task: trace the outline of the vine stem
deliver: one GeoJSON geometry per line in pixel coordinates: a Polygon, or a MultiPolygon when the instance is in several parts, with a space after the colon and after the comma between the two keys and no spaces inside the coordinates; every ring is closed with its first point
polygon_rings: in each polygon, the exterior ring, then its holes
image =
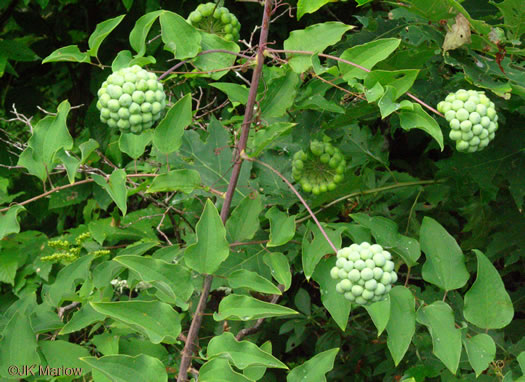
{"type": "Polygon", "coordinates": [[[304,206],[312,218],[324,237],[327,241],[335,253],[339,251],[328,236],[326,232],[311,209],[307,203],[297,190],[286,177],[285,177],[278,171],[271,166],[255,158],[250,157],[243,152],[241,155],[244,159],[257,163],[267,168],[280,177],[295,194],[304,206]]]}
{"type": "MultiPolygon", "coordinates": [[[[440,179],[436,180],[427,180],[408,182],[398,183],[390,185],[367,190],[355,192],[349,194],[334,200],[331,202],[321,207],[321,208],[315,212],[318,213],[340,202],[353,197],[370,194],[386,191],[399,188],[421,185],[426,185],[444,182],[446,179],[440,179]]],[[[300,223],[310,218],[306,216],[298,220],[295,222],[300,223]]]]}
{"type": "MultiPolygon", "coordinates": [[[[256,65],[252,74],[252,78],[239,140],[234,151],[233,156],[234,163],[224,202],[222,206],[220,216],[224,225],[229,215],[232,200],[237,184],[241,168],[243,162],[240,155],[246,147],[253,116],[258,86],[261,78],[264,59],[264,51],[266,47],[272,10],[273,0],[265,0],[262,24],[256,58],[256,65]]],[[[206,275],[203,284],[201,295],[194,315],[192,320],[182,353],[177,382],[183,382],[187,381],[187,374],[190,367],[193,353],[195,348],[195,344],[202,322],[204,312],[211,287],[213,275],[206,275]]]]}
{"type": "MultiPolygon", "coordinates": [[[[348,60],[343,59],[339,57],[322,53],[317,53],[312,51],[290,50],[272,49],[268,49],[269,52],[278,53],[300,54],[307,55],[312,55],[316,54],[321,57],[335,60],[355,67],[368,73],[372,71],[367,68],[348,60]]],[[[437,110],[426,103],[409,92],[406,92],[406,95],[414,100],[420,104],[424,107],[436,114],[444,118],[444,115],[437,110]]]]}
{"type": "MultiPolygon", "coordinates": [[[[16,205],[23,206],[33,202],[50,195],[50,194],[66,189],[80,185],[94,182],[94,178],[90,178],[82,180],[73,183],[55,187],[50,190],[36,196],[32,198],[26,200],[19,203],[12,203],[9,207],[1,208],[0,213],[8,211],[12,206],[16,205]]],[[[163,174],[145,174],[127,174],[125,178],[155,177],[163,174]]],[[[223,193],[210,187],[206,186],[205,188],[206,190],[219,196],[220,197],[224,197],[223,193]]],[[[110,176],[106,176],[107,179],[110,176]]]]}

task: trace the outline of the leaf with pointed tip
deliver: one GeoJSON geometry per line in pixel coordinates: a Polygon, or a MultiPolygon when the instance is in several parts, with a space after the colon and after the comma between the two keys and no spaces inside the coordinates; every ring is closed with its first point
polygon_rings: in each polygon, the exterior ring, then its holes
{"type": "Polygon", "coordinates": [[[386,327],[388,335],[387,341],[387,345],[396,366],[400,363],[408,349],[415,331],[415,321],[416,317],[415,308],[415,299],[410,290],[402,286],[395,286],[390,292],[390,318],[386,327]]]}
{"type": "Polygon", "coordinates": [[[163,11],[161,9],[156,11],[150,12],[140,17],[136,22],[134,27],[131,31],[129,35],[129,41],[132,48],[137,52],[137,56],[143,56],[146,51],[146,40],[152,25],[157,19],[163,11]]]}
{"type": "Polygon", "coordinates": [[[121,211],[123,215],[126,215],[127,207],[127,198],[126,177],[126,173],[124,169],[115,169],[110,176],[107,183],[105,178],[97,174],[91,174],[94,181],[105,190],[116,204],[121,211]]]}
{"type": "Polygon", "coordinates": [[[89,53],[81,52],[77,45],[70,45],[65,47],[60,48],[54,51],[49,55],[43,59],[42,63],[55,62],[61,62],[63,61],[70,62],[89,63],[90,61],[89,53]]]}
{"type": "Polygon", "coordinates": [[[104,40],[120,23],[125,16],[126,15],[121,15],[116,17],[106,20],[98,24],[97,25],[94,32],[89,36],[88,43],[89,49],[87,53],[93,57],[97,57],[98,53],[98,49],[104,40]]]}
{"type": "Polygon", "coordinates": [[[274,294],[281,295],[282,293],[272,282],[261,276],[255,272],[249,271],[244,269],[240,269],[235,271],[228,275],[227,280],[229,285],[232,289],[241,288],[247,288],[261,293],[270,294],[274,294]]]}
{"type": "Polygon", "coordinates": [[[220,358],[215,358],[205,363],[199,370],[199,382],[254,382],[250,379],[249,379],[243,375],[238,373],[233,370],[228,360],[220,358]]]}
{"type": "Polygon", "coordinates": [[[162,343],[174,344],[181,331],[181,316],[171,306],[165,303],[157,301],[143,301],[133,300],[131,301],[107,302],[90,302],[91,306],[98,312],[124,323],[133,329],[147,336],[153,344],[162,343]]]}
{"type": "Polygon", "coordinates": [[[464,297],[464,306],[463,313],[466,320],[479,327],[485,329],[500,329],[506,326],[512,321],[514,314],[514,309],[513,304],[498,271],[486,256],[480,250],[474,250],[477,258],[477,274],[476,279],[472,286],[466,293],[464,297]]]}
{"type": "Polygon", "coordinates": [[[150,129],[147,130],[138,135],[130,133],[122,133],[119,139],[119,147],[121,151],[129,155],[132,159],[137,159],[143,155],[145,150],[146,146],[148,146],[153,138],[153,131],[150,129]]]}
{"type": "MultiPolygon", "coordinates": [[[[309,280],[321,258],[330,253],[333,253],[334,251],[317,226],[312,224],[309,222],[304,236],[302,242],[302,260],[303,270],[306,278],[309,280]]],[[[336,248],[341,248],[341,234],[344,230],[344,228],[337,228],[336,230],[329,228],[325,225],[323,228],[330,239],[336,248]]]]}
{"type": "Polygon", "coordinates": [[[481,333],[469,338],[465,338],[463,342],[469,361],[476,374],[476,379],[485,370],[486,370],[494,359],[496,354],[496,346],[492,337],[485,333],[481,333]]]}
{"type": "Polygon", "coordinates": [[[238,320],[247,321],[261,318],[285,316],[299,314],[294,310],[278,304],[273,304],[256,299],[250,296],[231,294],[221,300],[218,310],[213,316],[216,321],[229,320],[238,320]]]}
{"type": "Polygon", "coordinates": [[[226,231],[223,224],[216,207],[208,198],[205,207],[195,229],[196,233],[196,242],[187,247],[184,253],[184,258],[187,266],[202,274],[211,274],[217,270],[222,262],[229,256],[229,245],[226,239],[226,231]]]}
{"type": "Polygon", "coordinates": [[[326,374],[333,369],[335,358],[339,351],[339,348],[334,348],[315,355],[307,361],[291,370],[286,379],[287,382],[326,382],[326,374]]]}
{"type": "Polygon", "coordinates": [[[12,233],[20,233],[20,226],[17,218],[20,211],[24,211],[26,209],[22,206],[18,205],[13,205],[15,206],[10,207],[5,214],[0,213],[0,241],[6,236],[12,233]]]}
{"type": "Polygon", "coordinates": [[[263,260],[266,265],[270,268],[272,276],[276,281],[284,286],[284,291],[288,290],[291,285],[291,278],[292,278],[289,261],[286,256],[278,252],[266,253],[263,260]]]}
{"type": "Polygon", "coordinates": [[[183,18],[176,13],[164,10],[160,15],[161,35],[165,45],[165,49],[173,53],[175,58],[180,60],[191,57],[195,57],[201,49],[201,35],[198,30],[191,25],[183,18]]]}
{"type": "Polygon", "coordinates": [[[444,148],[443,135],[439,125],[434,118],[431,117],[422,107],[419,103],[413,103],[413,107],[412,110],[400,108],[402,109],[399,116],[401,126],[404,130],[408,131],[416,128],[424,131],[430,135],[439,145],[442,152],[444,148]]]}
{"type": "Polygon", "coordinates": [[[348,323],[348,320],[351,309],[351,302],[345,299],[343,294],[338,293],[335,288],[338,281],[333,279],[330,275],[330,270],[335,266],[336,260],[335,256],[333,256],[328,259],[322,259],[317,266],[315,271],[313,274],[313,279],[320,285],[321,300],[322,304],[328,311],[333,319],[341,330],[345,330],[348,323]]]}
{"type": "Polygon", "coordinates": [[[182,141],[181,139],[184,133],[184,129],[192,123],[192,111],[191,94],[188,93],[174,104],[168,111],[164,118],[159,123],[154,132],[153,141],[154,146],[161,152],[166,154],[178,150],[181,145],[182,141]]]}
{"type": "Polygon", "coordinates": [[[232,333],[226,332],[221,335],[212,338],[208,344],[207,353],[208,359],[218,358],[216,357],[230,359],[237,368],[243,370],[250,366],[264,366],[270,368],[274,368],[289,369],[286,365],[280,361],[271,354],[266,352],[251,342],[247,341],[237,341],[232,333]]]}
{"type": "Polygon", "coordinates": [[[452,374],[456,374],[462,349],[461,331],[455,327],[455,321],[454,314],[450,306],[446,303],[442,301],[436,301],[418,310],[417,321],[428,327],[432,339],[433,347],[433,353],[439,358],[452,374]]]}
{"type": "MultiPolygon", "coordinates": [[[[104,356],[99,358],[95,357],[84,357],[79,359],[92,368],[94,375],[97,370],[103,377],[108,378],[107,381],[117,382],[144,381],[167,382],[168,378],[166,368],[160,360],[154,357],[148,355],[142,354],[134,357],[126,355],[119,354],[104,356]]],[[[93,379],[99,382],[98,376],[93,379]]]]}
{"type": "Polygon", "coordinates": [[[200,186],[201,182],[200,175],[197,171],[182,169],[180,170],[172,170],[165,174],[161,174],[154,178],[153,182],[151,183],[146,192],[147,193],[166,192],[181,191],[188,194],[200,186]]]}
{"type": "Polygon", "coordinates": [[[463,252],[455,240],[438,222],[431,218],[425,217],[421,226],[420,233],[420,241],[422,249],[426,256],[426,260],[422,268],[422,275],[424,280],[437,286],[445,291],[457,289],[463,287],[469,279],[469,274],[466,268],[463,252]]]}
{"type": "Polygon", "coordinates": [[[226,223],[227,238],[230,243],[239,242],[252,239],[259,228],[259,215],[263,209],[263,205],[260,193],[254,192],[245,197],[237,207],[232,212],[226,223]]]}
{"type": "Polygon", "coordinates": [[[285,213],[280,211],[275,205],[265,214],[265,217],[269,219],[270,223],[270,240],[267,244],[267,247],[274,247],[283,245],[290,241],[294,237],[296,229],[295,215],[289,216],[285,213]]]}

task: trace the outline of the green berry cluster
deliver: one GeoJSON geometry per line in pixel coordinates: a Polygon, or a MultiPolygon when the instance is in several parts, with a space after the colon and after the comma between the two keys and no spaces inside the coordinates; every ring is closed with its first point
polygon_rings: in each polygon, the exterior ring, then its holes
{"type": "Polygon", "coordinates": [[[323,142],[316,140],[312,140],[310,144],[310,150],[306,153],[301,150],[294,154],[293,161],[292,175],[296,181],[300,183],[304,192],[311,192],[315,195],[328,191],[334,190],[337,186],[344,178],[344,174],[346,167],[346,162],[340,150],[328,142],[323,142]]]}
{"type": "Polygon", "coordinates": [[[385,299],[398,277],[394,269],[394,265],[391,254],[383,249],[381,245],[364,242],[360,244],[353,244],[338,251],[336,265],[331,270],[330,274],[333,279],[340,279],[336,286],[336,291],[344,295],[346,299],[354,303],[362,305],[367,305],[385,299]]]}
{"type": "Polygon", "coordinates": [[[498,116],[496,112],[494,103],[481,91],[459,89],[456,93],[451,93],[442,101],[437,106],[438,111],[444,114],[451,128],[449,136],[452,140],[456,141],[456,150],[463,152],[475,152],[483,149],[494,139],[496,130],[498,129],[498,116]]]}
{"type": "Polygon", "coordinates": [[[218,35],[228,41],[237,41],[239,38],[240,24],[236,16],[230,12],[227,8],[218,6],[214,3],[210,2],[209,3],[201,4],[192,12],[190,14],[187,20],[192,25],[204,31],[218,35]]]}
{"type": "Polygon", "coordinates": [[[146,129],[150,128],[161,116],[166,106],[166,98],[162,84],[157,79],[156,75],[143,69],[136,64],[130,67],[121,69],[109,75],[98,91],[98,98],[97,107],[100,111],[100,120],[112,128],[117,127],[124,133],[130,133],[139,134],[146,129]]]}

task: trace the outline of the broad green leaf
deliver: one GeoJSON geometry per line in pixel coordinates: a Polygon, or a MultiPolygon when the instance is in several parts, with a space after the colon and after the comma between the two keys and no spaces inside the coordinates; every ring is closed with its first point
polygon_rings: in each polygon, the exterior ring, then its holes
{"type": "MultiPolygon", "coordinates": [[[[393,52],[397,49],[401,41],[400,39],[392,38],[385,38],[376,40],[360,45],[354,46],[344,51],[340,57],[340,58],[361,66],[369,70],[373,68],[377,63],[384,60],[393,52]]],[[[367,72],[357,67],[345,63],[339,62],[339,68],[344,80],[348,81],[354,78],[364,78],[367,76],[367,72]]]]}
{"type": "Polygon", "coordinates": [[[91,174],[94,181],[105,190],[121,211],[125,217],[127,210],[127,198],[126,177],[126,173],[124,169],[115,169],[112,173],[107,181],[101,175],[95,174],[91,174]]]}
{"type": "Polygon", "coordinates": [[[249,142],[249,146],[253,146],[253,152],[250,153],[251,156],[256,157],[269,145],[283,134],[289,131],[293,127],[297,125],[295,123],[283,122],[278,122],[254,132],[253,139],[249,142]]]}
{"type": "Polygon", "coordinates": [[[422,275],[424,280],[437,286],[442,289],[447,291],[457,289],[463,287],[469,279],[469,274],[466,267],[463,252],[455,240],[438,222],[433,219],[428,217],[424,217],[420,232],[420,241],[422,250],[426,256],[426,260],[422,268],[422,275]]]}
{"type": "Polygon", "coordinates": [[[490,5],[491,4],[495,6],[500,10],[503,15],[504,19],[504,24],[508,32],[512,39],[516,40],[520,40],[521,36],[525,33],[525,11],[523,1],[519,0],[505,0],[501,2],[490,1],[490,5]]]}
{"type": "Polygon", "coordinates": [[[94,32],[89,36],[88,43],[89,49],[87,53],[94,57],[98,57],[98,50],[100,46],[104,40],[120,23],[125,16],[124,14],[119,16],[106,20],[98,24],[97,25],[94,32]]]}
{"type": "Polygon", "coordinates": [[[39,121],[35,127],[32,135],[28,142],[28,146],[19,158],[18,164],[25,167],[34,175],[38,176],[43,180],[47,179],[47,175],[53,168],[56,159],[55,156],[60,149],[69,150],[73,149],[73,139],[70,134],[66,124],[66,120],[71,107],[67,100],[60,103],[58,107],[56,116],[47,116],[39,121]]]}
{"type": "Polygon", "coordinates": [[[500,329],[506,326],[512,321],[514,314],[514,308],[511,300],[499,273],[487,257],[480,251],[474,249],[477,259],[477,274],[476,279],[472,286],[466,293],[464,297],[464,308],[463,313],[466,320],[475,325],[483,329],[500,329]]]}
{"type": "Polygon", "coordinates": [[[82,357],[89,357],[90,354],[87,348],[73,343],[62,340],[44,340],[38,342],[39,349],[45,357],[46,363],[46,367],[53,368],[60,368],[65,366],[72,369],[74,375],[78,376],[87,374],[91,371],[91,367],[87,367],[80,359],[82,357]]]}
{"type": "Polygon", "coordinates": [[[297,19],[300,20],[303,15],[307,13],[313,13],[326,4],[333,1],[334,0],[299,0],[297,4],[297,19]]]}
{"type": "Polygon", "coordinates": [[[17,219],[18,215],[21,211],[25,211],[24,207],[19,205],[15,205],[10,207],[5,214],[0,213],[0,241],[6,236],[12,233],[20,233],[20,226],[17,219]]]}
{"type": "Polygon", "coordinates": [[[125,248],[119,250],[118,255],[120,256],[129,255],[140,256],[142,255],[159,244],[158,241],[154,240],[145,239],[141,239],[141,240],[129,245],[125,248]]]}
{"type": "Polygon", "coordinates": [[[182,170],[172,170],[165,174],[161,174],[154,178],[154,179],[146,191],[146,193],[181,191],[188,194],[192,192],[194,189],[199,188],[201,183],[200,174],[194,170],[180,169],[182,170]]]}
{"type": "MultiPolygon", "coordinates": [[[[26,37],[14,38],[7,38],[0,40],[0,52],[2,52],[1,56],[5,57],[7,61],[7,59],[20,62],[29,62],[38,60],[40,58],[29,46],[36,41],[34,38],[30,38],[26,37]]],[[[12,37],[15,34],[11,34],[12,37]]]]}
{"type": "Polygon", "coordinates": [[[69,62],[90,63],[90,58],[88,54],[89,53],[81,52],[77,45],[71,45],[64,47],[60,48],[51,53],[50,55],[43,59],[42,63],[54,62],[58,62],[65,61],[69,62]]]}
{"type": "Polygon", "coordinates": [[[119,354],[124,354],[132,356],[136,356],[142,354],[148,355],[159,359],[164,362],[168,360],[170,356],[164,345],[160,344],[153,344],[147,340],[129,337],[123,337],[121,336],[119,340],[119,354]]]}
{"type": "Polygon", "coordinates": [[[330,271],[335,265],[336,259],[334,255],[328,259],[322,259],[317,266],[315,271],[313,274],[313,279],[318,283],[320,287],[321,301],[323,305],[328,311],[333,319],[343,332],[346,328],[351,308],[351,303],[345,299],[343,295],[337,292],[335,288],[338,281],[333,279],[330,275],[330,271]]]}
{"type": "Polygon", "coordinates": [[[177,14],[169,11],[162,11],[160,17],[160,21],[162,36],[162,40],[165,45],[165,49],[173,53],[176,59],[183,59],[191,57],[195,57],[200,50],[201,36],[198,30],[191,25],[183,18],[177,14]]]}
{"type": "Polygon", "coordinates": [[[155,130],[153,138],[153,143],[158,150],[163,153],[170,153],[178,150],[181,145],[182,141],[181,139],[184,133],[184,129],[192,123],[192,111],[191,94],[188,93],[174,104],[168,111],[164,118],[159,123],[155,130]]]}
{"type": "Polygon", "coordinates": [[[184,253],[184,258],[187,266],[199,273],[204,274],[211,274],[217,270],[222,262],[229,256],[229,246],[226,237],[226,231],[223,224],[216,207],[208,198],[205,207],[196,227],[196,242],[187,247],[184,253]]]}
{"type": "Polygon", "coordinates": [[[436,121],[417,103],[413,103],[413,110],[404,109],[399,113],[401,127],[407,131],[417,128],[422,130],[429,134],[440,146],[442,151],[444,147],[443,140],[443,135],[440,127],[436,121]]]}
{"type": "MultiPolygon", "coordinates": [[[[268,367],[262,366],[250,366],[243,370],[244,377],[245,376],[248,378],[256,381],[262,378],[266,372],[267,368],[268,367]]],[[[272,343],[268,340],[261,345],[260,348],[262,350],[269,354],[272,354],[272,343]]]]}
{"type": "MultiPolygon", "coordinates": [[[[302,30],[295,30],[291,32],[289,37],[284,42],[284,49],[290,51],[292,50],[313,52],[314,54],[323,52],[326,48],[340,41],[344,33],[354,27],[340,22],[329,21],[324,23],[314,24],[302,30]]],[[[289,63],[293,71],[297,73],[305,72],[308,68],[312,66],[311,55],[288,53],[289,63]]],[[[299,17],[301,0],[298,5],[298,19],[299,17]]],[[[314,3],[320,0],[314,0],[307,3],[314,3]]]]}
{"type": "Polygon", "coordinates": [[[110,355],[119,354],[119,348],[118,350],[119,340],[119,336],[108,331],[95,335],[92,337],[90,342],[95,346],[97,351],[103,355],[110,355]]]}
{"type": "Polygon", "coordinates": [[[97,312],[88,304],[83,304],[81,308],[73,314],[71,318],[62,328],[59,333],[61,335],[72,333],[80,330],[96,322],[104,321],[105,315],[97,312]]]}
{"type": "Polygon", "coordinates": [[[390,304],[390,299],[389,295],[386,299],[379,301],[365,307],[373,322],[378,332],[378,338],[386,327],[390,318],[390,313],[391,309],[390,304]]]}
{"type": "Polygon", "coordinates": [[[253,192],[244,198],[238,206],[234,209],[226,223],[227,238],[230,243],[239,242],[252,239],[259,228],[259,215],[263,209],[263,205],[261,195],[257,192],[253,192]]]}
{"type": "Polygon", "coordinates": [[[281,295],[282,293],[273,283],[255,272],[249,271],[244,269],[240,269],[235,271],[228,275],[227,280],[230,287],[234,289],[241,288],[247,288],[259,292],[267,294],[274,294],[281,295]]]}
{"type": "Polygon", "coordinates": [[[517,356],[517,360],[520,366],[522,372],[525,376],[525,351],[523,351],[517,356]]]}
{"type": "Polygon", "coordinates": [[[54,307],[50,306],[47,302],[43,302],[34,308],[30,316],[31,326],[36,334],[40,334],[61,329],[64,325],[60,318],[58,316],[56,311],[54,307]]]}
{"type": "Polygon", "coordinates": [[[228,98],[232,103],[237,102],[243,105],[247,103],[249,93],[249,89],[244,85],[237,84],[233,83],[221,82],[216,82],[209,85],[220,90],[226,94],[228,98]]]}
{"type": "Polygon", "coordinates": [[[287,376],[286,382],[326,382],[325,374],[333,369],[335,358],[339,351],[339,348],[334,348],[317,354],[301,365],[294,368],[287,376]]]}
{"type": "Polygon", "coordinates": [[[496,346],[492,337],[485,333],[481,333],[469,338],[465,338],[463,342],[469,361],[476,374],[477,378],[485,370],[489,367],[490,363],[494,360],[496,353],[496,346]]]}
{"type": "Polygon", "coordinates": [[[369,229],[378,244],[386,248],[390,251],[399,255],[408,266],[414,266],[421,255],[420,246],[417,240],[407,236],[401,235],[398,231],[398,227],[396,223],[389,219],[380,216],[372,217],[362,213],[358,213],[350,215],[357,223],[369,229]]]}
{"type": "Polygon", "coordinates": [[[132,159],[137,159],[143,155],[146,147],[149,145],[153,138],[153,130],[149,129],[145,131],[138,135],[130,133],[121,133],[119,140],[119,147],[121,151],[129,155],[132,159]]]}
{"type": "Polygon", "coordinates": [[[288,290],[291,285],[291,280],[292,276],[289,262],[286,256],[281,253],[277,252],[273,252],[271,253],[266,253],[263,258],[264,263],[270,268],[272,276],[276,281],[284,286],[284,291],[288,290]]]}
{"type": "Polygon", "coordinates": [[[227,360],[222,358],[215,358],[205,363],[199,370],[199,382],[252,382],[252,380],[234,371],[227,360]]]}
{"type": "Polygon", "coordinates": [[[224,358],[232,361],[236,368],[243,370],[250,366],[264,366],[270,368],[276,368],[289,369],[286,365],[280,361],[271,354],[263,350],[253,343],[248,341],[237,341],[231,332],[226,332],[221,335],[213,337],[208,344],[207,353],[208,360],[215,358],[224,358]]]}
{"type": "MultiPolygon", "coordinates": [[[[303,236],[302,245],[302,264],[305,277],[309,280],[313,273],[320,259],[326,255],[334,252],[332,248],[327,241],[317,226],[308,222],[308,228],[303,236]]],[[[331,229],[324,225],[324,230],[336,248],[341,248],[341,234],[344,228],[339,228],[336,230],[331,229]]]]}
{"type": "MultiPolygon", "coordinates": [[[[237,58],[235,55],[226,53],[217,52],[200,55],[193,60],[193,63],[200,71],[207,72],[211,79],[215,80],[219,79],[229,72],[229,69],[224,69],[232,66],[237,58]]],[[[238,45],[231,41],[227,41],[216,35],[199,31],[202,39],[200,42],[201,46],[201,51],[214,50],[224,50],[239,54],[240,49],[238,45]]]]}
{"type": "Polygon", "coordinates": [[[294,101],[300,82],[299,76],[293,72],[290,72],[269,82],[267,91],[263,94],[259,96],[260,108],[263,118],[279,117],[282,116],[286,113],[287,109],[291,107],[294,101]]]}
{"type": "MultiPolygon", "coordinates": [[[[0,282],[8,284],[15,285],[15,277],[17,272],[20,256],[17,250],[8,251],[4,249],[0,255],[0,282]]],[[[2,224],[2,217],[0,217],[0,227],[2,224]]]]}
{"type": "Polygon", "coordinates": [[[133,329],[147,336],[152,343],[166,343],[171,344],[176,342],[177,338],[181,331],[181,316],[171,306],[165,303],[157,301],[134,301],[104,302],[90,302],[91,306],[98,312],[124,323],[133,329]]]}
{"type": "Polygon", "coordinates": [[[81,164],[85,164],[91,154],[99,147],[99,143],[95,140],[91,138],[90,139],[86,141],[79,145],[79,148],[81,152],[81,164]]]}
{"type": "Polygon", "coordinates": [[[393,100],[395,100],[408,91],[412,86],[419,73],[419,70],[413,69],[407,69],[405,70],[390,71],[380,70],[374,70],[367,75],[364,81],[365,88],[370,89],[377,85],[379,82],[384,88],[388,85],[395,89],[395,95],[393,100]]]}
{"type": "Polygon", "coordinates": [[[7,378],[13,378],[8,373],[9,366],[15,365],[19,367],[20,372],[28,375],[23,368],[24,364],[29,369],[33,364],[41,365],[41,360],[37,350],[37,343],[35,334],[30,324],[29,316],[21,312],[17,312],[11,318],[3,330],[0,342],[0,376],[7,378]]]}
{"type": "Polygon", "coordinates": [[[462,349],[461,331],[455,327],[455,322],[454,313],[449,305],[442,301],[436,301],[429,305],[425,306],[418,310],[417,319],[421,324],[427,326],[432,338],[433,348],[433,352],[453,374],[456,374],[462,349]]]}
{"type": "Polygon", "coordinates": [[[312,305],[310,296],[308,292],[303,288],[299,288],[296,292],[294,296],[294,303],[298,310],[306,316],[311,316],[311,307],[312,305]]]}
{"type": "Polygon", "coordinates": [[[381,98],[378,102],[378,105],[380,110],[381,118],[383,119],[387,117],[394,112],[401,108],[401,104],[396,102],[395,101],[397,90],[393,86],[387,85],[385,89],[384,93],[381,98]]]}
{"type": "Polygon", "coordinates": [[[70,300],[76,300],[78,296],[75,291],[77,286],[78,285],[89,278],[89,269],[94,255],[85,255],[80,257],[72,263],[61,269],[58,273],[54,282],[43,292],[43,296],[51,306],[56,307],[60,306],[63,301],[70,300]]]}
{"type": "Polygon", "coordinates": [[[56,154],[56,156],[63,164],[66,170],[69,182],[72,184],[75,182],[75,177],[77,173],[79,167],[81,163],[81,161],[74,157],[70,155],[66,150],[60,149],[56,154]]]}
{"type": "Polygon", "coordinates": [[[163,11],[159,10],[157,11],[150,12],[140,17],[136,22],[134,27],[131,31],[129,35],[129,41],[132,48],[137,52],[137,56],[143,56],[146,52],[146,40],[148,36],[150,29],[152,25],[157,19],[163,11]]]}
{"type": "Polygon", "coordinates": [[[179,264],[171,264],[165,261],[143,256],[129,255],[120,255],[112,259],[137,273],[144,282],[147,282],[160,289],[164,286],[158,285],[161,282],[168,286],[177,297],[183,301],[187,301],[191,296],[194,290],[191,278],[191,272],[179,264]]]}
{"type": "Polygon", "coordinates": [[[371,103],[376,102],[382,98],[385,92],[385,90],[383,86],[382,86],[380,82],[376,82],[373,86],[369,86],[365,91],[365,95],[368,102],[369,103],[371,103]]]}
{"type": "MultiPolygon", "coordinates": [[[[134,357],[120,354],[118,355],[111,355],[98,358],[94,357],[84,357],[80,359],[92,368],[94,372],[97,371],[108,379],[108,381],[117,382],[144,381],[167,382],[168,378],[165,365],[158,359],[147,355],[141,354],[134,357]]],[[[99,381],[95,377],[94,380],[99,381]]]]}
{"type": "Polygon", "coordinates": [[[219,305],[218,311],[213,316],[216,321],[229,320],[236,320],[247,321],[261,318],[285,316],[297,314],[299,313],[294,310],[278,304],[273,304],[256,299],[250,296],[231,294],[222,299],[219,305]]]}
{"type": "Polygon", "coordinates": [[[390,318],[386,327],[388,335],[387,341],[387,345],[396,366],[400,363],[408,349],[415,331],[415,321],[416,317],[415,310],[415,300],[410,290],[402,286],[395,286],[390,292],[390,318]]]}
{"type": "Polygon", "coordinates": [[[275,247],[283,245],[290,241],[294,237],[296,229],[295,219],[295,215],[289,216],[285,213],[281,211],[274,205],[264,216],[269,219],[270,223],[270,233],[269,238],[271,240],[267,243],[267,247],[275,247]]]}

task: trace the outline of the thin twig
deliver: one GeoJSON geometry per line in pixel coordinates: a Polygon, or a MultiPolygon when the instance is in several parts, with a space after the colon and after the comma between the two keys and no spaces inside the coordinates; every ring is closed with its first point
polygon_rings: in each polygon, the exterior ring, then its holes
{"type": "MultiPolygon", "coordinates": [[[[315,213],[318,213],[342,201],[358,196],[377,193],[394,189],[413,186],[440,183],[445,181],[443,178],[438,180],[428,180],[409,182],[401,183],[397,183],[392,185],[380,187],[372,189],[361,191],[351,193],[339,198],[334,200],[318,209],[315,213]]],[[[300,223],[310,218],[308,215],[295,221],[296,223],[300,223]]]]}
{"type": "Polygon", "coordinates": [[[247,160],[260,164],[273,172],[283,180],[287,185],[295,194],[304,206],[312,218],[324,237],[327,241],[336,254],[338,250],[328,236],[326,232],[311,209],[307,203],[304,199],[292,184],[278,171],[271,166],[257,159],[250,157],[244,153],[242,153],[242,157],[247,160]]]}
{"type": "MultiPolygon", "coordinates": [[[[339,57],[327,54],[310,51],[291,50],[271,49],[269,47],[268,52],[281,53],[297,54],[308,55],[313,55],[317,54],[318,56],[330,59],[344,63],[355,67],[364,71],[368,73],[372,71],[367,68],[355,63],[348,60],[343,59],[339,57]]],[[[424,107],[436,114],[444,118],[444,115],[418,98],[409,92],[406,92],[406,95],[414,100],[420,104],[424,107]]]]}

